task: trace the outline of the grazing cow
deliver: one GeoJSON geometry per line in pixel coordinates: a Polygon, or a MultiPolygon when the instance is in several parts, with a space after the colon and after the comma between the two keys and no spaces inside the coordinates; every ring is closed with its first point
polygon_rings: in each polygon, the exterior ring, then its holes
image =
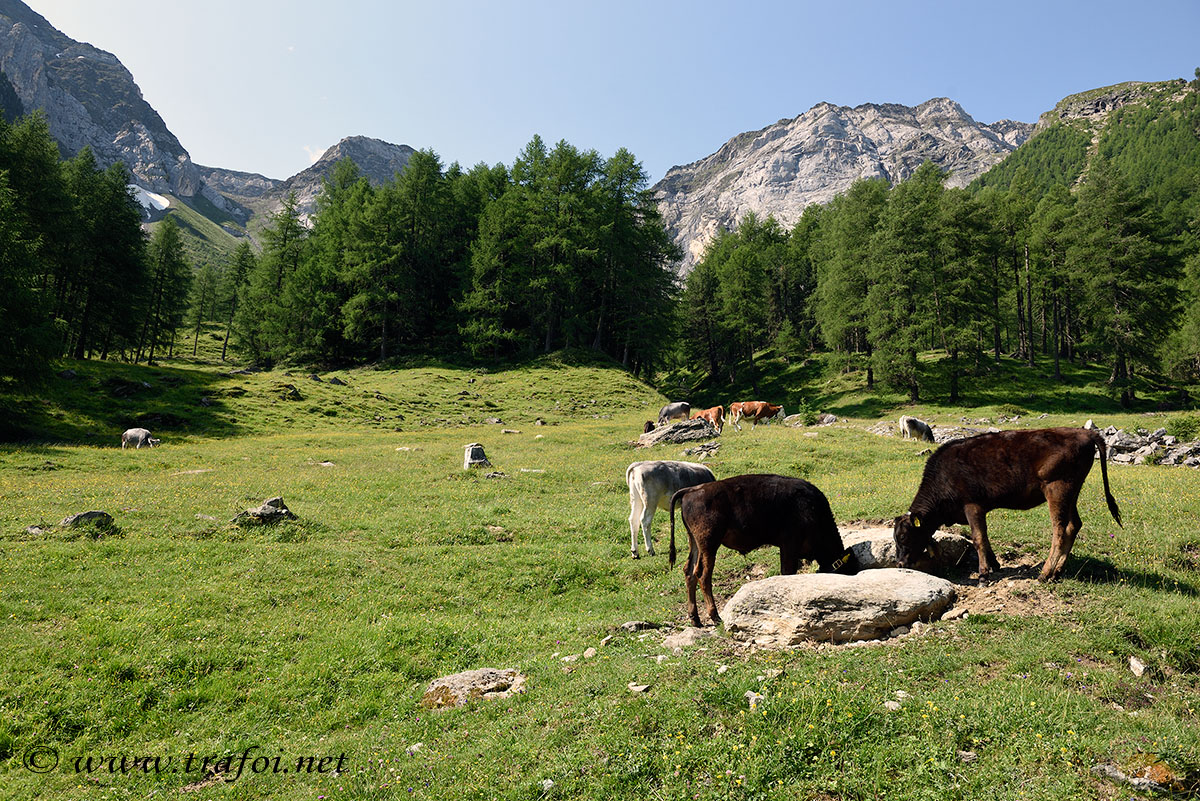
{"type": "Polygon", "coordinates": [[[673,402],[667,404],[661,408],[658,416],[657,425],[661,426],[672,420],[678,419],[683,420],[689,419],[691,408],[689,402],[673,402]]]}
{"type": "Polygon", "coordinates": [[[740,421],[745,418],[751,422],[753,428],[758,422],[784,416],[783,407],[779,405],[774,405],[761,401],[748,401],[746,402],[737,402],[730,404],[728,420],[737,430],[741,431],[740,421]]]}
{"type": "Polygon", "coordinates": [[[724,411],[722,406],[720,405],[698,412],[692,415],[692,419],[701,418],[710,422],[720,435],[723,428],[724,416],[724,411]]]}
{"type": "Polygon", "coordinates": [[[917,418],[909,416],[901,416],[898,421],[901,434],[904,439],[912,438],[921,439],[930,442],[935,442],[932,430],[929,424],[917,418]]]}
{"type": "Polygon", "coordinates": [[[776,545],[780,550],[780,573],[786,575],[796,574],[800,560],[816,560],[821,572],[857,573],[860,565],[850,549],[843,549],[841,538],[827,499],[817,487],[802,479],[776,475],[742,475],[680,490],[671,499],[671,540],[669,560],[673,568],[676,555],[674,537],[674,506],[680,504],[681,519],[688,534],[689,554],[685,569],[690,617],[694,625],[700,625],[695,593],[698,582],[704,594],[708,616],[716,625],[720,620],[712,592],[712,575],[718,548],[723,545],[744,554],[764,545],[776,545]]]}
{"type": "Polygon", "coordinates": [[[631,535],[631,556],[638,559],[637,546],[637,533],[640,524],[647,554],[654,555],[650,527],[656,509],[668,510],[671,498],[678,489],[716,480],[709,467],[695,463],[676,461],[641,461],[633,463],[627,468],[626,479],[629,490],[631,511],[629,519],[631,535]]]}
{"type": "Polygon", "coordinates": [[[656,426],[653,421],[646,421],[643,429],[643,433],[649,433],[654,430],[656,426]]]}
{"type": "Polygon", "coordinates": [[[121,441],[122,450],[129,444],[134,444],[136,449],[140,449],[144,444],[148,447],[152,447],[160,443],[160,439],[152,438],[151,434],[147,429],[141,428],[132,428],[127,430],[122,434],[121,441]]]}
{"type": "Polygon", "coordinates": [[[1038,579],[1056,579],[1061,573],[1082,524],[1076,501],[1098,451],[1107,506],[1114,520],[1121,526],[1121,515],[1108,486],[1106,442],[1097,431],[1064,427],[1034,430],[1013,430],[984,434],[944,444],[928,458],[918,492],[907,513],[894,519],[894,538],[901,567],[909,567],[932,546],[932,536],[942,524],[970,524],[981,579],[1000,567],[988,540],[985,516],[989,510],[1000,508],[1026,510],[1047,502],[1053,529],[1051,549],[1038,579]]]}

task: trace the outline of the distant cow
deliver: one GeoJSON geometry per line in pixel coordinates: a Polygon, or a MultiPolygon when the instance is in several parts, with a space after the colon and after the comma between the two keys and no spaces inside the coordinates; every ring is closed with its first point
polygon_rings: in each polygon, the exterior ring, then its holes
{"type": "Polygon", "coordinates": [[[928,458],[921,483],[908,512],[894,520],[894,538],[901,567],[909,567],[932,546],[932,536],[942,524],[969,524],[977,553],[980,578],[1000,568],[988,540],[985,516],[990,510],[1000,508],[1026,510],[1047,502],[1053,529],[1051,549],[1039,577],[1042,581],[1060,576],[1082,523],[1077,510],[1077,499],[1098,451],[1107,506],[1114,520],[1121,526],[1120,512],[1108,486],[1106,443],[1098,432],[1073,428],[1053,428],[1036,430],[1013,430],[984,434],[944,444],[928,458]]]}
{"type": "Polygon", "coordinates": [[[761,421],[783,416],[783,407],[779,405],[774,405],[761,401],[748,401],[746,402],[737,402],[730,404],[728,420],[737,430],[741,431],[740,421],[744,419],[749,420],[754,428],[761,421]]]}
{"type": "Polygon", "coordinates": [[[911,438],[921,439],[930,442],[935,442],[932,430],[929,424],[917,418],[909,416],[901,416],[898,421],[902,437],[906,439],[911,438]]]}
{"type": "Polygon", "coordinates": [[[626,479],[629,490],[631,510],[629,520],[631,535],[631,555],[637,559],[637,533],[640,525],[647,554],[654,555],[650,526],[657,508],[669,511],[669,503],[676,490],[715,480],[715,476],[709,468],[703,465],[687,462],[663,460],[634,462],[627,468],[626,479]]]}
{"type": "Polygon", "coordinates": [[[657,425],[661,426],[672,420],[678,419],[685,420],[689,419],[691,408],[689,402],[673,402],[665,405],[660,410],[657,421],[657,425]]]}
{"type": "Polygon", "coordinates": [[[724,417],[724,410],[722,406],[718,406],[703,410],[692,415],[692,419],[701,418],[709,421],[717,431],[719,435],[723,429],[724,417]]]}
{"type": "Polygon", "coordinates": [[[643,433],[649,433],[654,430],[656,426],[653,421],[646,421],[643,428],[643,433]]]}
{"type": "Polygon", "coordinates": [[[140,449],[144,444],[148,447],[152,447],[160,443],[159,439],[153,438],[148,430],[143,428],[132,428],[127,430],[122,434],[121,443],[123,449],[129,444],[133,444],[136,449],[140,449]]]}
{"type": "Polygon", "coordinates": [[[774,545],[780,548],[780,573],[786,575],[795,574],[801,560],[816,560],[821,572],[857,573],[859,566],[851,551],[843,549],[841,538],[827,499],[818,488],[803,479],[774,475],[743,475],[679,490],[671,500],[671,539],[669,562],[673,568],[676,555],[674,537],[674,508],[678,503],[689,542],[689,554],[685,574],[688,592],[689,614],[694,625],[700,626],[695,590],[698,582],[704,594],[708,616],[716,625],[720,620],[712,592],[712,575],[718,548],[723,545],[744,554],[763,546],[774,545]]]}

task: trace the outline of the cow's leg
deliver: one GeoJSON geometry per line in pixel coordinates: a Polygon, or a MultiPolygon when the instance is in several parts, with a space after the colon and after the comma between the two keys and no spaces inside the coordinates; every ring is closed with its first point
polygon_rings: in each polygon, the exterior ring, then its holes
{"type": "Polygon", "coordinates": [[[638,558],[637,547],[637,538],[638,528],[643,515],[643,511],[644,502],[640,493],[635,488],[630,487],[630,502],[631,510],[629,518],[629,522],[631,534],[631,554],[632,558],[638,558]]]}
{"type": "Polygon", "coordinates": [[[650,556],[655,555],[652,540],[652,521],[657,507],[645,500],[643,502],[644,510],[641,517],[641,526],[646,553],[650,556]]]}
{"type": "Polygon", "coordinates": [[[799,564],[799,558],[794,547],[790,545],[780,545],[780,571],[781,575],[794,575],[798,572],[799,564]]]}
{"type": "Polygon", "coordinates": [[[1050,513],[1052,528],[1052,538],[1050,552],[1039,575],[1039,580],[1043,581],[1058,578],[1065,567],[1066,561],[1082,524],[1077,508],[1078,488],[1073,488],[1068,485],[1059,483],[1046,487],[1045,493],[1050,513]]]}
{"type": "Polygon", "coordinates": [[[971,530],[972,540],[977,552],[979,578],[983,579],[990,574],[992,570],[999,570],[1000,565],[992,549],[987,534],[986,513],[979,505],[972,504],[964,507],[964,513],[971,530]]]}
{"type": "Polygon", "coordinates": [[[699,618],[696,597],[696,589],[700,567],[698,563],[696,543],[689,541],[689,554],[685,572],[688,600],[688,613],[693,626],[700,627],[701,623],[699,618]]]}
{"type": "MultiPolygon", "coordinates": [[[[698,548],[698,563],[696,567],[697,577],[706,602],[706,611],[713,625],[720,625],[722,621],[719,615],[712,590],[712,577],[715,565],[716,549],[698,548]]],[[[698,616],[693,615],[694,625],[699,625],[698,616]]]]}

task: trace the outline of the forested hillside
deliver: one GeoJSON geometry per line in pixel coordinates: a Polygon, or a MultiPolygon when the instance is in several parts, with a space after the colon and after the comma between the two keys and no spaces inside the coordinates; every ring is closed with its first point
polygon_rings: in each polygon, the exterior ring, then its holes
{"type": "Polygon", "coordinates": [[[1132,400],[1131,375],[1165,369],[1172,380],[1191,383],[1200,378],[1200,130],[1200,82],[1152,85],[1142,101],[1117,108],[1098,127],[1094,118],[1054,121],[969,189],[945,189],[943,173],[930,163],[895,188],[880,180],[861,180],[826,206],[810,206],[789,232],[772,220],[747,216],[734,231],[718,236],[687,280],[681,308],[686,355],[732,383],[743,370],[754,370],[754,350],[770,343],[785,356],[823,348],[842,355],[845,369],[863,369],[868,386],[878,378],[918,400],[936,371],[949,371],[949,401],[956,400],[962,382],[1008,354],[1059,377],[1062,360],[1100,362],[1109,368],[1109,383],[1126,405],[1132,400]],[[918,358],[933,351],[938,359],[918,358]]]}
{"type": "Polygon", "coordinates": [[[376,186],[344,159],[327,180],[310,217],[290,198],[263,231],[261,253],[245,243],[213,260],[196,259],[172,216],[146,237],[120,166],[101,172],[88,151],[63,162],[39,115],[0,125],[0,249],[6,327],[0,358],[5,376],[44,372],[55,355],[147,361],[196,344],[201,330],[220,330],[222,355],[263,363],[350,365],[432,354],[488,361],[570,348],[593,348],[649,379],[666,368],[695,380],[736,385],[756,373],[756,353],[767,347],[785,359],[822,351],[870,388],[879,380],[918,401],[938,385],[953,403],[965,385],[1007,355],[1057,378],[1064,362],[1105,364],[1114,396],[1130,404],[1136,376],[1180,386],[1200,380],[1200,136],[1200,79],[1134,86],[1115,106],[1107,89],[1068,99],[1040,122],[1037,135],[967,189],[945,188],[945,173],[929,162],[896,187],[881,179],[861,180],[824,206],[810,205],[790,231],[771,217],[748,216],[713,240],[685,282],[675,279],[677,257],[637,159],[624,149],[608,158],[561,141],[552,148],[535,136],[510,165],[445,166],[432,150],[419,151],[394,179],[376,186]]]}

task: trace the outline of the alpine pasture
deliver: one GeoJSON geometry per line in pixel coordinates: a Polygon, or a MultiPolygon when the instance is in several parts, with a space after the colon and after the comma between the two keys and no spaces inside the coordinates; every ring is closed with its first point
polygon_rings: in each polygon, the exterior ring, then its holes
{"type": "MultiPolygon", "coordinates": [[[[230,375],[213,367],[146,368],[100,362],[74,363],[75,378],[54,378],[45,396],[7,399],[11,410],[63,444],[0,446],[0,798],[617,799],[1061,799],[1126,797],[1139,791],[1098,774],[1096,766],[1155,778],[1179,798],[1195,795],[1200,769],[1200,470],[1112,465],[1109,476],[1126,524],[1119,529],[1106,511],[1096,469],[1079,499],[1084,526],[1060,583],[1010,583],[1031,573],[1049,545],[1047,509],[990,514],[989,533],[1003,567],[993,606],[877,644],[754,651],[717,635],[679,653],[661,646],[665,630],[687,625],[682,566],[667,572],[665,514],[654,516],[658,556],[630,559],[625,468],[639,459],[685,459],[682,445],[635,451],[629,444],[668,399],[612,365],[549,358],[499,371],[433,365],[390,370],[230,375]],[[423,689],[435,677],[480,667],[517,668],[528,678],[523,695],[444,711],[421,707],[423,689]],[[282,496],[299,519],[267,527],[237,527],[229,519],[273,496],[282,496]],[[162,443],[153,449],[120,449],[120,432],[139,417],[162,443]],[[59,519],[92,508],[113,514],[114,528],[58,529],[59,519]],[[462,469],[463,446],[483,442],[498,478],[462,469]],[[296,771],[297,759],[344,756],[340,770],[296,771]],[[52,748],[59,762],[46,773],[29,770],[28,754],[52,748]],[[666,628],[628,633],[625,621],[647,621],[666,628]],[[291,771],[249,769],[258,756],[291,771]],[[147,759],[132,770],[113,769],[121,757],[147,759]]],[[[804,477],[826,493],[838,521],[889,520],[906,509],[918,485],[928,444],[866,431],[902,406],[871,417],[849,403],[835,426],[727,428],[711,467],[719,478],[754,472],[804,477]]],[[[719,604],[750,577],[777,573],[778,553],[764,549],[745,557],[721,551],[715,581],[719,604]]],[[[1105,425],[1158,427],[1167,416],[1057,412],[1015,426],[1105,425]]],[[[921,408],[912,412],[941,423],[983,410],[921,408]]]]}

